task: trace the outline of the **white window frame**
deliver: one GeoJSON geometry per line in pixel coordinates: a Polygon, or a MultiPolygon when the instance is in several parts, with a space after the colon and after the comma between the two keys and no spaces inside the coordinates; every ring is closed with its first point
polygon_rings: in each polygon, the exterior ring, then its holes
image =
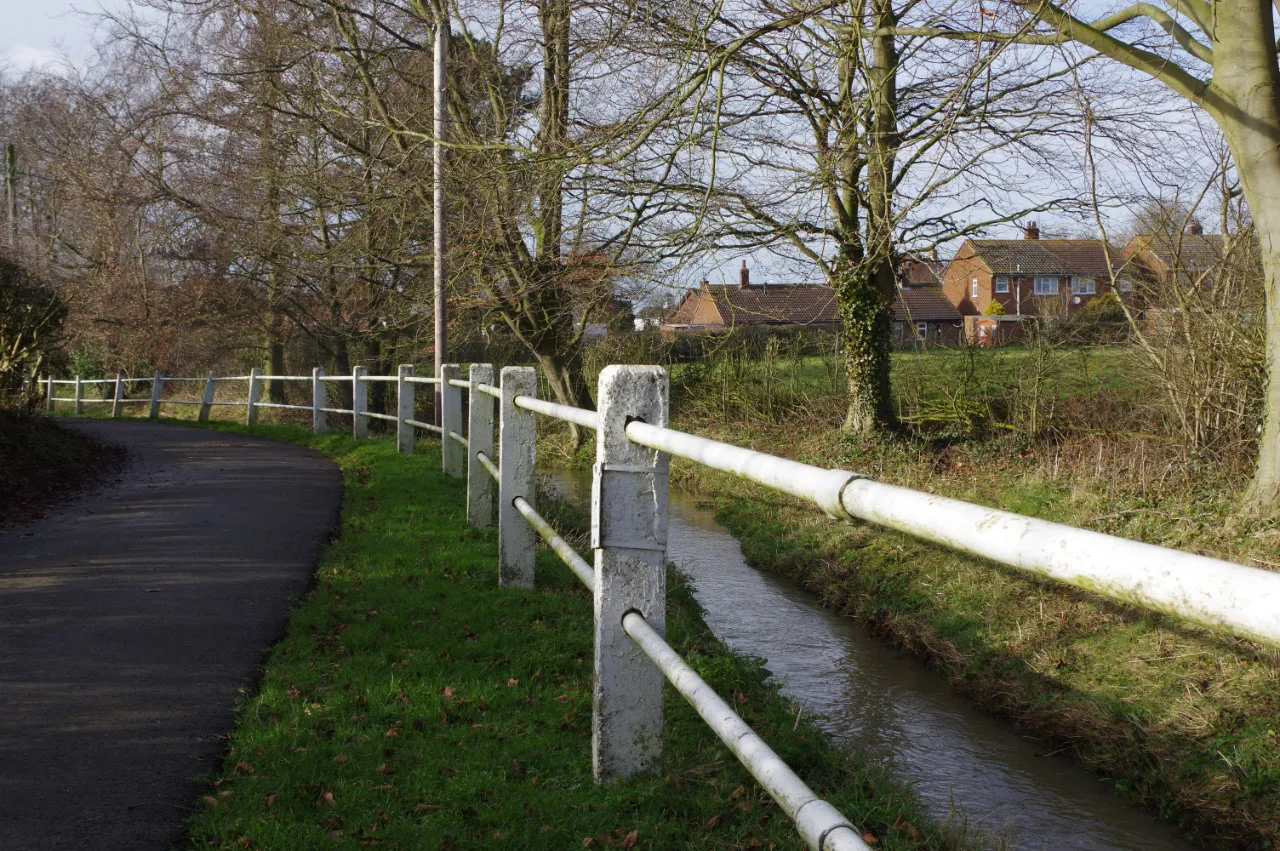
{"type": "Polygon", "coordinates": [[[1096,283],[1094,279],[1074,275],[1071,279],[1071,290],[1073,294],[1080,295],[1096,295],[1096,283]]]}
{"type": "Polygon", "coordinates": [[[1119,292],[1124,293],[1133,292],[1133,281],[1131,277],[1127,275],[1122,275],[1118,277],[1117,284],[1117,288],[1119,292]]]}
{"type": "Polygon", "coordinates": [[[918,321],[914,323],[916,336],[916,341],[923,342],[927,341],[928,333],[928,322],[924,321],[918,321]]]}
{"type": "Polygon", "coordinates": [[[972,278],[971,281],[971,289],[970,287],[971,298],[977,298],[979,293],[979,282],[977,278],[972,278]]]}
{"type": "Polygon", "coordinates": [[[1060,282],[1058,276],[1038,276],[1034,278],[1033,287],[1034,295],[1039,296],[1051,296],[1058,295],[1060,282]]]}
{"type": "Polygon", "coordinates": [[[995,277],[995,293],[1000,294],[1007,294],[1010,290],[1010,281],[1008,277],[995,277]]]}

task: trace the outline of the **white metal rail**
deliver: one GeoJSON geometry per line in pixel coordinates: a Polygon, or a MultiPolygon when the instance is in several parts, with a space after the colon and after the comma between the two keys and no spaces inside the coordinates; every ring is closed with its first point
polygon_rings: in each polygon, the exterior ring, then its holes
{"type": "Polygon", "coordinates": [[[268,376],[185,378],[46,379],[50,409],[56,402],[113,403],[116,417],[122,404],[150,401],[152,418],[163,404],[199,405],[202,420],[214,405],[244,406],[249,423],[261,407],[312,411],[314,430],[325,431],[325,413],[351,415],[355,438],[366,437],[369,419],[396,422],[399,449],[413,453],[416,430],[441,436],[441,460],[447,475],[467,478],[468,522],[479,527],[498,524],[500,584],[532,588],[535,534],[592,590],[595,602],[595,712],[593,718],[593,761],[597,779],[607,780],[661,768],[661,679],[670,681],[793,820],[810,849],[866,849],[860,834],[835,808],[815,795],[664,640],[667,459],[673,456],[735,475],[812,503],[833,518],[871,522],[977,556],[1259,642],[1280,647],[1280,574],[880,483],[851,471],[818,467],[667,428],[667,377],[657,367],[609,367],[601,374],[598,412],[537,399],[535,371],[527,367],[507,367],[496,385],[491,365],[473,364],[469,380],[461,379],[458,366],[448,363],[437,377],[417,377],[407,364],[394,376],[370,376],[359,366],[350,375],[268,376]],[[598,432],[592,504],[593,565],[580,556],[535,508],[536,415],[572,423],[598,432]],[[262,380],[312,381],[312,406],[258,401],[262,380]],[[414,387],[423,384],[438,385],[441,403],[439,425],[414,419],[414,387]],[[370,381],[397,382],[397,415],[367,411],[367,389],[370,381]],[[165,382],[204,382],[202,400],[162,399],[165,382]],[[246,402],[217,401],[213,396],[217,381],[248,381],[246,402]],[[353,408],[328,408],[325,385],[352,381],[353,408]],[[125,383],[152,383],[151,399],[124,399],[125,383]],[[85,399],[87,384],[114,384],[113,398],[85,399]],[[74,398],[55,397],[54,385],[75,385],[74,398]],[[498,435],[498,462],[493,461],[495,429],[498,435]],[[464,418],[462,390],[470,391],[464,418]]]}

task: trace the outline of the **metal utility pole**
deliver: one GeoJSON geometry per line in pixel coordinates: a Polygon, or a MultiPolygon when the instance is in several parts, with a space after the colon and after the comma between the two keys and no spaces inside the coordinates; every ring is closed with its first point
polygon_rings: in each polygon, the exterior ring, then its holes
{"type": "MultiPolygon", "coordinates": [[[[434,292],[434,376],[439,377],[446,357],[447,335],[445,286],[446,269],[445,158],[446,151],[443,142],[446,131],[446,55],[449,24],[446,8],[442,3],[435,30],[434,58],[433,133],[434,137],[433,160],[433,209],[434,231],[433,252],[434,292]]],[[[442,387],[436,384],[434,411],[436,424],[442,425],[442,387]]]]}
{"type": "Polygon", "coordinates": [[[11,142],[6,144],[5,155],[5,177],[6,199],[8,218],[8,245],[11,252],[16,251],[18,230],[17,207],[17,158],[15,145],[11,142]]]}

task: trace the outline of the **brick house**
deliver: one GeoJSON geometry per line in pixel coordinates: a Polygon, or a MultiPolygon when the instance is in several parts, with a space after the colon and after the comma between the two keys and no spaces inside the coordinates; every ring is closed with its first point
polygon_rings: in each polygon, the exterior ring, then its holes
{"type": "MultiPolygon", "coordinates": [[[[690,291],[666,316],[662,328],[668,331],[697,330],[720,331],[750,327],[788,327],[837,330],[841,324],[835,293],[830,286],[813,284],[752,284],[744,262],[738,285],[713,285],[703,281],[699,289],[690,291]]],[[[901,287],[894,300],[893,307],[895,341],[900,344],[951,345],[960,341],[961,315],[941,294],[936,286],[901,287]]]]}
{"type": "Polygon", "coordinates": [[[1027,223],[1023,239],[1005,240],[967,239],[943,272],[942,289],[947,299],[964,317],[986,314],[993,302],[998,302],[1007,316],[1059,315],[1078,312],[1094,299],[1112,291],[1112,270],[1116,273],[1116,291],[1123,297],[1134,290],[1128,262],[1120,249],[1105,246],[1100,239],[1040,239],[1037,224],[1027,223]]]}
{"type": "Polygon", "coordinates": [[[1196,281],[1222,262],[1226,244],[1222,235],[1205,234],[1200,224],[1193,221],[1182,234],[1141,234],[1131,237],[1122,250],[1123,259],[1135,266],[1135,272],[1140,279],[1177,275],[1179,279],[1196,281]]]}

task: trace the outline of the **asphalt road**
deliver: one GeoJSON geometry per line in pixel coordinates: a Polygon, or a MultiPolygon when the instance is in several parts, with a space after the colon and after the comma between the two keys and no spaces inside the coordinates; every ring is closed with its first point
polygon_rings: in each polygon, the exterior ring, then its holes
{"type": "Polygon", "coordinates": [[[145,423],[82,420],[64,422],[97,438],[126,446],[127,460],[117,482],[82,495],[31,524],[0,530],[0,850],[55,849],[166,849],[182,838],[184,816],[202,789],[192,778],[216,769],[240,689],[253,688],[266,649],[282,635],[291,605],[309,587],[318,551],[337,519],[342,486],[336,465],[314,452],[295,446],[177,426],[145,423]]]}

